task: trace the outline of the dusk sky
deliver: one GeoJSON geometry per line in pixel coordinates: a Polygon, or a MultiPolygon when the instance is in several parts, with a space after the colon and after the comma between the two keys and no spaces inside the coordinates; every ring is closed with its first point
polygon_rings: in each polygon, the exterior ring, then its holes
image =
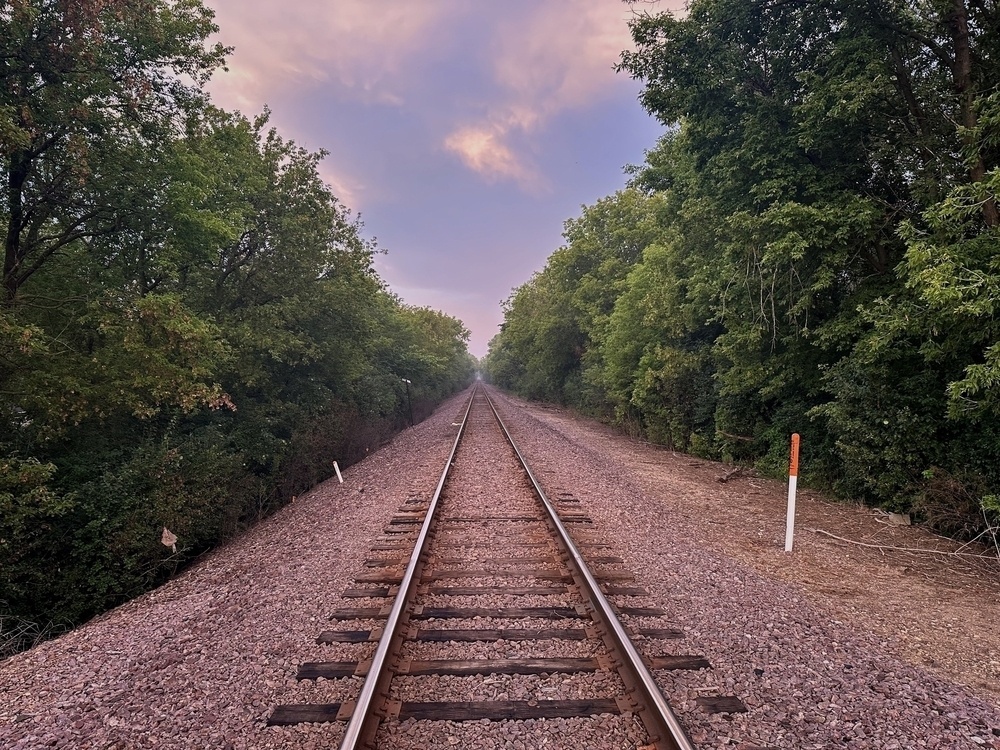
{"type": "MultiPolygon", "coordinates": [[[[586,205],[625,186],[624,165],[643,161],[643,151],[653,146],[662,129],[637,103],[639,84],[613,70],[621,51],[630,45],[627,22],[633,10],[619,0],[385,0],[375,4],[365,0],[205,0],[217,13],[221,42],[235,47],[226,73],[219,73],[210,87],[216,104],[254,116],[267,104],[279,133],[310,149],[329,151],[321,172],[339,198],[363,218],[366,233],[388,252],[376,259],[379,274],[406,303],[436,308],[462,320],[471,332],[470,351],[481,357],[502,319],[501,300],[543,266],[548,255],[561,245],[563,223],[586,205]]],[[[650,12],[683,7],[683,0],[635,4],[650,12]]]]}

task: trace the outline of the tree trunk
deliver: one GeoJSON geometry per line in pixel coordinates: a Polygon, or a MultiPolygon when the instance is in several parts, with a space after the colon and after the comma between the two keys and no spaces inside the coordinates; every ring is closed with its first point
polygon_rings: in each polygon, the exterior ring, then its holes
{"type": "MultiPolygon", "coordinates": [[[[963,136],[963,143],[974,154],[969,173],[970,178],[973,183],[982,181],[987,173],[981,150],[976,142],[975,136],[970,132],[977,126],[977,117],[975,109],[975,90],[972,73],[972,61],[968,14],[965,0],[952,0],[952,8],[947,21],[952,33],[955,49],[952,74],[960,110],[960,121],[966,132],[963,136]]],[[[1000,215],[995,201],[989,197],[983,204],[982,210],[986,224],[990,227],[1000,225],[1000,215]]]]}
{"type": "Polygon", "coordinates": [[[29,173],[30,161],[23,152],[16,152],[10,155],[10,169],[8,177],[8,223],[5,241],[5,253],[3,279],[3,306],[12,306],[18,290],[20,266],[24,256],[22,244],[23,218],[23,207],[22,203],[23,189],[29,173]]]}

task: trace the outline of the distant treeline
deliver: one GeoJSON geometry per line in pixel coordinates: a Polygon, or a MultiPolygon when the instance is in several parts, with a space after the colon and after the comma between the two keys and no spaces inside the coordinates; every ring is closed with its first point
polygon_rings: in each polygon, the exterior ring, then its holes
{"type": "Polygon", "coordinates": [[[459,321],[433,310],[405,306],[380,280],[371,265],[377,248],[317,173],[322,154],[307,152],[268,128],[266,112],[254,120],[213,107],[202,88],[228,51],[206,41],[217,28],[200,0],[36,0],[4,4],[0,14],[0,220],[6,239],[0,310],[0,657],[49,630],[74,624],[153,586],[186,562],[269,513],[331,473],[333,459],[347,466],[409,422],[411,405],[417,417],[471,380],[474,364],[466,348],[468,333],[459,321]],[[173,547],[160,541],[164,526],[178,539],[173,547]]]}
{"type": "Polygon", "coordinates": [[[686,16],[641,15],[631,23],[636,49],[623,55],[622,69],[644,83],[641,101],[668,129],[642,166],[632,169],[628,188],[589,207],[566,224],[565,245],[506,301],[503,330],[491,343],[486,369],[494,382],[531,398],[562,402],[615,422],[658,442],[704,456],[750,462],[777,475],[787,470],[789,434],[802,433],[805,478],[849,496],[897,510],[915,510],[939,529],[969,539],[987,530],[1000,512],[1000,214],[1000,13],[994,3],[867,0],[693,0],[686,16]]]}

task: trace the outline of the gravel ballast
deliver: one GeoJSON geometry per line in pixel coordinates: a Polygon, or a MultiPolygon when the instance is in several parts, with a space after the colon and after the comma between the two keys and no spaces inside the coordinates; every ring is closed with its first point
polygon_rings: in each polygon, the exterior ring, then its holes
{"type": "MultiPolygon", "coordinates": [[[[626,471],[606,459],[604,453],[580,442],[580,433],[553,427],[515,398],[500,397],[498,407],[510,431],[547,488],[570,488],[625,565],[686,633],[685,650],[705,654],[713,666],[709,692],[700,673],[658,671],[655,676],[695,742],[702,747],[849,748],[1000,748],[1000,711],[967,690],[941,680],[891,656],[878,637],[843,624],[822,607],[807,601],[796,588],[763,577],[738,563],[703,549],[688,525],[678,529],[666,507],[648,500],[626,471]],[[698,709],[695,699],[712,693],[739,696],[750,710],[746,713],[710,714],[698,709]]],[[[657,622],[625,618],[630,626],[656,626],[657,622]]]]}
{"type": "MultiPolygon", "coordinates": [[[[313,748],[337,746],[344,727],[336,724],[265,727],[271,708],[282,703],[339,701],[357,692],[361,679],[295,681],[302,661],[364,659],[374,644],[315,644],[321,630],[361,628],[358,624],[331,623],[326,617],[338,607],[377,606],[386,600],[340,598],[369,557],[398,555],[370,552],[370,546],[408,498],[430,498],[457,428],[466,397],[448,400],[433,416],[344,473],[344,485],[330,480],[160,588],[57,639],[0,663],[0,748],[313,748]]],[[[699,748],[1000,748],[1000,711],[968,690],[898,660],[878,635],[849,625],[787,583],[768,579],[734,560],[702,549],[690,526],[676,527],[667,508],[647,498],[631,475],[578,435],[538,420],[521,402],[500,396],[500,412],[548,492],[571,491],[595,524],[585,533],[610,545],[600,553],[619,557],[651,595],[640,601],[622,597],[618,603],[662,606],[671,625],[685,630],[685,640],[655,642],[660,653],[705,653],[713,669],[654,673],[699,748]],[[750,710],[742,714],[710,714],[697,707],[696,698],[711,695],[737,695],[750,710]]],[[[525,728],[479,722],[439,726],[410,721],[396,727],[386,741],[399,748],[525,746],[525,728]]],[[[554,746],[591,747],[594,721],[612,728],[613,747],[634,747],[644,734],[629,717],[602,717],[590,720],[552,720],[544,726],[554,746]]],[[[575,676],[572,689],[585,696],[599,677],[575,676]]],[[[664,619],[625,618],[631,626],[664,627],[664,619]]],[[[476,644],[478,654],[502,656],[503,644],[476,644]]],[[[420,696],[422,680],[412,677],[398,689],[420,696]]],[[[510,680],[495,677],[498,696],[510,680]]],[[[462,581],[462,585],[490,584],[489,579],[462,581]]],[[[538,692],[554,686],[537,677],[538,692]]],[[[574,644],[558,645],[573,654],[574,644]]]]}

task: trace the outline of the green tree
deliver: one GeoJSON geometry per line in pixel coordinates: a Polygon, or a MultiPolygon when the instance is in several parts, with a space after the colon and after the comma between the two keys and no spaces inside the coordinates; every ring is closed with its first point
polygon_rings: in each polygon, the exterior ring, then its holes
{"type": "MultiPolygon", "coordinates": [[[[626,207],[621,193],[586,209],[544,269],[507,301],[503,331],[492,343],[487,367],[498,381],[532,396],[613,406],[615,418],[672,445],[750,461],[775,472],[785,466],[788,432],[802,432],[810,452],[805,471],[849,493],[901,508],[947,484],[988,487],[998,476],[993,462],[1000,356],[995,319],[998,126],[997,13],[990,3],[817,0],[696,0],[685,15],[640,14],[632,24],[635,49],[622,55],[622,69],[643,82],[642,103],[669,131],[632,176],[629,201],[652,208],[650,232],[630,255],[609,213],[626,207]]],[[[627,225],[639,235],[644,225],[633,217],[627,225]]]]}
{"type": "MultiPolygon", "coordinates": [[[[664,14],[642,16],[632,25],[637,49],[624,54],[622,68],[644,82],[643,103],[667,125],[680,131],[679,149],[692,164],[675,224],[680,236],[673,255],[697,259],[697,264],[675,263],[690,295],[708,300],[720,329],[712,347],[719,399],[715,414],[716,434],[753,438],[751,453],[773,467],[784,458],[787,431],[806,432],[818,466],[846,490],[877,501],[905,505],[934,465],[972,482],[996,475],[985,457],[997,444],[983,417],[993,414],[997,356],[994,305],[997,146],[995,109],[997,14],[990,3],[949,2],[701,0],[682,18],[664,14]]],[[[654,157],[637,181],[655,190],[673,190],[678,183],[678,149],[654,157]]]]}
{"type": "Polygon", "coordinates": [[[528,396],[565,402],[600,413],[606,406],[601,379],[603,348],[610,316],[629,269],[640,260],[643,249],[660,237],[662,204],[659,197],[628,188],[585,208],[579,218],[566,221],[564,232],[565,244],[551,255],[544,269],[526,284],[517,288],[505,304],[505,321],[502,332],[491,347],[488,369],[493,379],[528,396]]]}
{"type": "Polygon", "coordinates": [[[197,0],[131,0],[63,2],[43,1],[6,3],[0,18],[0,136],[0,151],[5,179],[0,190],[2,223],[5,231],[4,304],[12,305],[23,285],[55,254],[81,242],[114,232],[122,207],[102,199],[102,185],[124,179],[135,165],[123,160],[122,144],[134,144],[153,151],[171,134],[178,114],[201,98],[200,85],[222,62],[225,49],[207,44],[208,37],[217,30],[212,13],[197,0]]]}

